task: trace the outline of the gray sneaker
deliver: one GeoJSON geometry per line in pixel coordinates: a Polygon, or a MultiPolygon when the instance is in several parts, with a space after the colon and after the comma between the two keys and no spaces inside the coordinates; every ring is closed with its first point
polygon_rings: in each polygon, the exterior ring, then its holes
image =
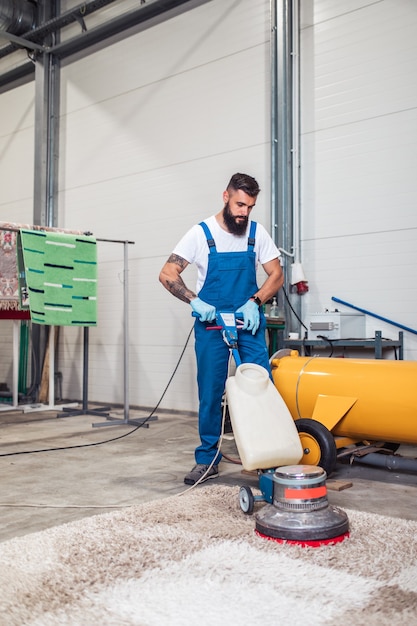
{"type": "Polygon", "coordinates": [[[207,470],[211,466],[203,464],[198,464],[184,477],[184,483],[188,485],[193,485],[198,482],[200,483],[204,482],[209,479],[216,478],[219,476],[218,469],[218,465],[213,465],[208,472],[207,470]]]}

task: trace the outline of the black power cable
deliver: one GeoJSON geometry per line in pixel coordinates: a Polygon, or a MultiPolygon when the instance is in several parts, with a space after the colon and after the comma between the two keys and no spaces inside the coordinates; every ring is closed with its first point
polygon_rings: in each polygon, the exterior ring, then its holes
{"type": "Polygon", "coordinates": [[[137,426],[127,433],[113,438],[102,441],[86,444],[82,444],[71,446],[58,447],[15,452],[0,454],[0,458],[3,457],[13,456],[25,454],[32,454],[44,452],[66,450],[96,446],[119,440],[132,434],[145,425],[153,416],[159,407],[175,375],[183,357],[193,330],[193,326],[189,333],[179,358],[166,386],[157,404],[148,416],[137,426]]]}
{"type": "Polygon", "coordinates": [[[317,335],[317,338],[323,340],[323,341],[328,343],[331,349],[330,353],[327,358],[331,358],[333,355],[334,349],[334,345],[332,340],[327,337],[323,335],[317,335]]]}
{"type": "Polygon", "coordinates": [[[300,318],[295,310],[292,305],[289,298],[287,293],[284,287],[282,287],[283,292],[285,296],[287,302],[292,312],[301,325],[303,326],[306,331],[308,331],[308,329],[307,327],[300,318]]]}

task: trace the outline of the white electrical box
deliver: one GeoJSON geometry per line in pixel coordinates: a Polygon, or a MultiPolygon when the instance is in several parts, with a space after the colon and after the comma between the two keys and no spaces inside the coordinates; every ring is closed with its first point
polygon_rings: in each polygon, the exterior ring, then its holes
{"type": "Polygon", "coordinates": [[[307,322],[308,334],[308,339],[316,339],[322,337],[335,340],[340,339],[363,339],[366,337],[365,332],[365,315],[360,313],[340,312],[336,311],[332,312],[328,312],[312,314],[307,322]]]}

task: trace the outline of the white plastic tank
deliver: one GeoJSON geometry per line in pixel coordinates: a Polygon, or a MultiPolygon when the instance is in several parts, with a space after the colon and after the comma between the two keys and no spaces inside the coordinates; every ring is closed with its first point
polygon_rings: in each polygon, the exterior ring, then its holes
{"type": "Polygon", "coordinates": [[[242,363],[236,370],[235,376],[229,377],[226,382],[226,395],[233,432],[243,468],[248,471],[260,469],[268,469],[286,465],[297,464],[303,456],[303,452],[298,432],[290,412],[278,391],[272,382],[266,369],[256,364],[250,363],[242,363]]]}

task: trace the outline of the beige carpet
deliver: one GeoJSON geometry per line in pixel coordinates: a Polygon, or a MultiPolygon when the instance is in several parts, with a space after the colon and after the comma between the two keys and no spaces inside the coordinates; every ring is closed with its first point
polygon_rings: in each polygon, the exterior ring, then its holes
{"type": "Polygon", "coordinates": [[[103,515],[98,515],[0,544],[0,623],[9,626],[125,626],[210,626],[222,623],[227,625],[294,626],[337,625],[350,623],[363,626],[417,624],[417,523],[347,510],[351,527],[351,537],[338,545],[310,548],[280,544],[260,538],[254,533],[254,518],[243,515],[238,504],[238,488],[208,484],[186,494],[103,515]]]}

